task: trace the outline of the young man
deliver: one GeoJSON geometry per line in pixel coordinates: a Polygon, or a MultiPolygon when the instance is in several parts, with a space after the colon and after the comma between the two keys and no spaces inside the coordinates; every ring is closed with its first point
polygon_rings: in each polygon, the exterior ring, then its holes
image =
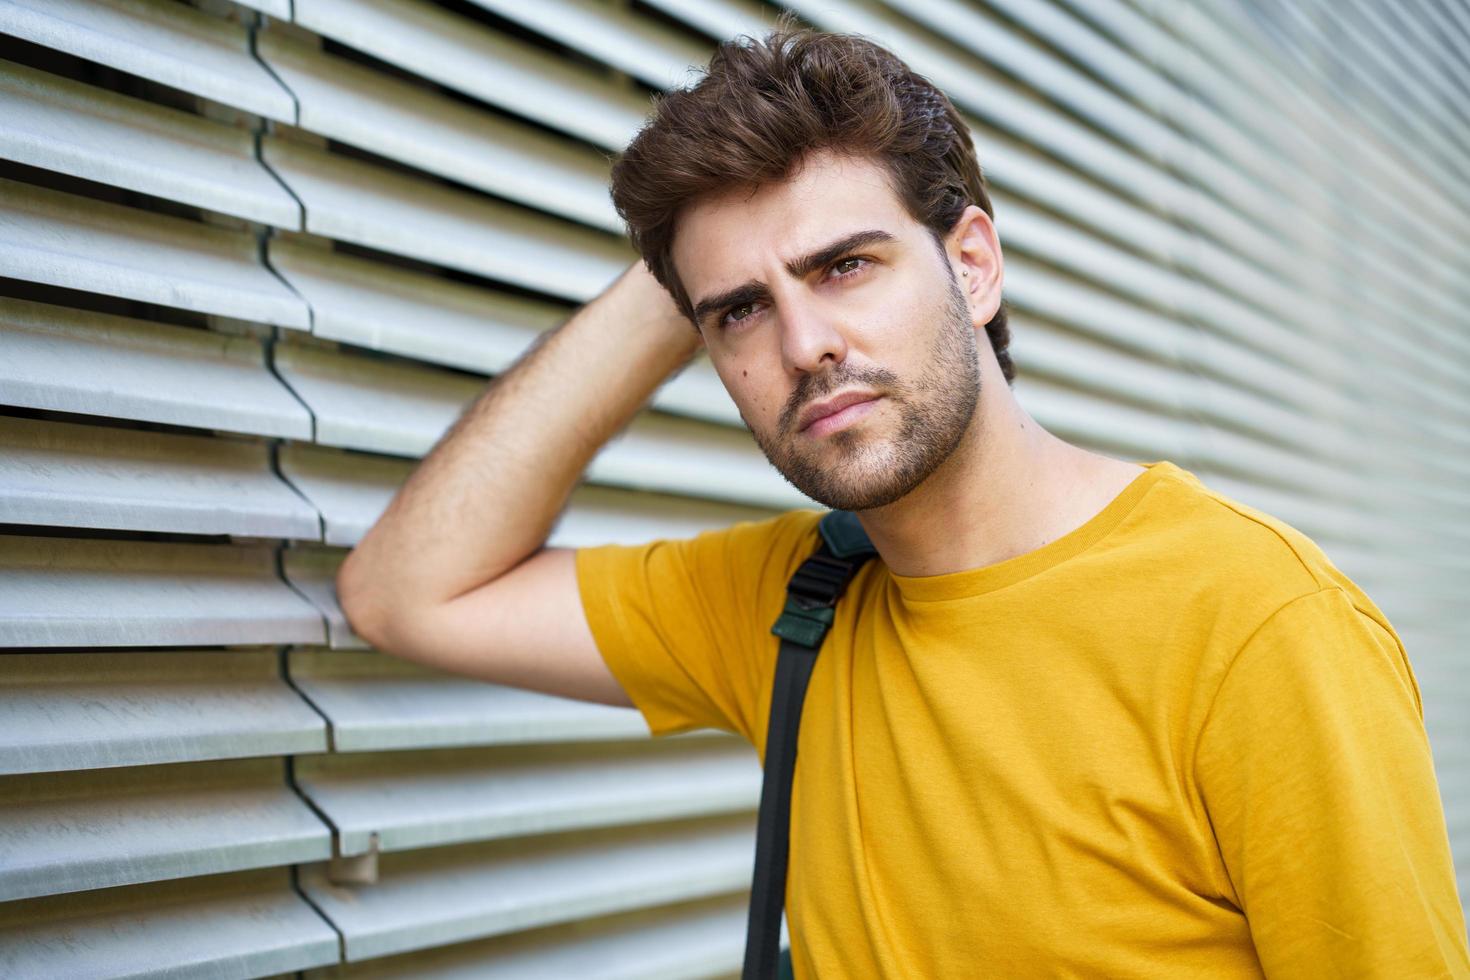
{"type": "Polygon", "coordinates": [[[339,595],[355,628],[382,650],[502,683],[639,708],[656,735],[704,725],[730,729],[763,748],[777,639],[770,634],[791,572],[815,548],[817,512],[800,511],[687,540],[571,552],[544,548],[547,534],[589,458],[702,343],[770,462],[817,502],[857,512],[880,553],[851,583],[811,679],[800,735],[787,907],[798,977],[1467,975],[1465,932],[1415,680],[1398,637],[1376,606],[1295,529],[1214,493],[1175,464],[1116,461],[1069,445],[1038,426],[1013,398],[1002,295],[1003,257],[967,131],[946,98],[881,48],[852,37],[790,32],[721,49],[698,86],[669,96],[614,170],[614,197],[653,276],[640,264],[496,382],[424,462],[341,570],[339,595]]]}

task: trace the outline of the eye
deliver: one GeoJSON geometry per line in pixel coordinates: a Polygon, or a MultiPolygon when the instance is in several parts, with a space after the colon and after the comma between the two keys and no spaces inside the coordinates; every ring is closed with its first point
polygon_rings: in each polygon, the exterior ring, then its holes
{"type": "Polygon", "coordinates": [[[744,303],[729,309],[722,318],[721,326],[727,326],[741,322],[754,314],[758,308],[755,303],[744,303]]]}
{"type": "Polygon", "coordinates": [[[829,268],[833,278],[845,278],[858,272],[866,266],[869,260],[856,256],[852,256],[838,260],[829,268]]]}

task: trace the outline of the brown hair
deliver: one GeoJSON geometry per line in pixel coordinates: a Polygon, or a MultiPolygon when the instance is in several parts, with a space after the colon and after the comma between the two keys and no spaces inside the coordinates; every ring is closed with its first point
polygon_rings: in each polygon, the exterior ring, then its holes
{"type": "MultiPolygon", "coordinates": [[[[895,190],[910,214],[941,242],[970,203],[994,216],[967,126],[947,97],[887,50],[861,37],[801,29],[784,19],[764,40],[743,37],[721,43],[700,80],[690,88],[670,91],[659,100],[654,114],[612,167],[612,197],[632,240],[652,272],[692,320],[692,304],[674,269],[670,255],[676,219],[683,208],[703,196],[744,185],[759,185],[785,179],[804,155],[819,149],[878,159],[888,168],[895,190]]],[[[1007,308],[1004,301],[985,329],[1008,383],[1016,376],[1008,350],[1007,308]]]]}

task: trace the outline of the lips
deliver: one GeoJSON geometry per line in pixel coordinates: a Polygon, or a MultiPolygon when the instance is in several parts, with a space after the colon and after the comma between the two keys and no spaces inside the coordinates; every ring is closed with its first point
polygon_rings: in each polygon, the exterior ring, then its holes
{"type": "Polygon", "coordinates": [[[881,396],[874,393],[865,391],[848,391],[808,406],[801,414],[798,424],[798,433],[807,430],[815,423],[825,418],[836,414],[854,405],[875,400],[881,396]]]}

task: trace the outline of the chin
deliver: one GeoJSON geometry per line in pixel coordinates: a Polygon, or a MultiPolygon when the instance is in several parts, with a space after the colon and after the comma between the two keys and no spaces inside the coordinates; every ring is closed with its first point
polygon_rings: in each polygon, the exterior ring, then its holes
{"type": "Polygon", "coordinates": [[[859,447],[847,432],[833,437],[831,448],[845,457],[835,462],[814,459],[795,452],[775,457],[768,453],[768,458],[788,482],[813,500],[833,510],[862,511],[889,505],[903,498],[927,478],[933,467],[912,465],[918,460],[905,460],[902,450],[887,444],[877,451],[872,447],[859,447]]]}

